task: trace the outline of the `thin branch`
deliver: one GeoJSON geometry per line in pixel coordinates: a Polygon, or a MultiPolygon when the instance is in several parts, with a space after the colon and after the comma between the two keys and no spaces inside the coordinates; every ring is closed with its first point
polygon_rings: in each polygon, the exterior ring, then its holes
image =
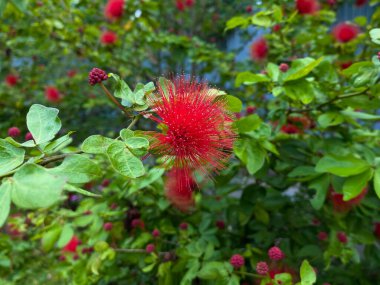
{"type": "Polygon", "coordinates": [[[324,107],[333,103],[336,101],[342,100],[353,97],[359,96],[365,93],[370,89],[368,88],[365,89],[361,91],[350,93],[335,97],[328,101],[320,104],[315,107],[316,108],[297,109],[290,109],[290,113],[298,113],[309,112],[315,110],[320,110],[324,107]]]}
{"type": "MultiPolygon", "coordinates": [[[[149,254],[151,253],[147,253],[145,249],[127,249],[119,248],[115,248],[113,249],[117,252],[128,253],[138,253],[145,254],[149,254]]],[[[161,255],[169,254],[171,252],[155,252],[156,254],[161,255]]]]}
{"type": "Polygon", "coordinates": [[[140,117],[138,114],[137,116],[135,116],[127,128],[128,129],[130,129],[136,124],[140,117]]]}
{"type": "Polygon", "coordinates": [[[80,151],[77,151],[75,152],[67,153],[59,155],[53,156],[47,158],[42,160],[42,161],[37,164],[39,164],[43,166],[49,164],[49,163],[57,161],[62,160],[68,156],[75,154],[80,154],[84,152],[80,151]]]}
{"type": "Polygon", "coordinates": [[[246,272],[236,271],[233,273],[238,274],[245,276],[251,276],[257,278],[263,278],[267,277],[262,275],[246,272]]]}
{"type": "Polygon", "coordinates": [[[126,116],[131,117],[131,115],[129,113],[117,100],[109,91],[104,85],[104,84],[100,82],[101,83],[99,83],[101,87],[109,99],[123,112],[126,116]]]}

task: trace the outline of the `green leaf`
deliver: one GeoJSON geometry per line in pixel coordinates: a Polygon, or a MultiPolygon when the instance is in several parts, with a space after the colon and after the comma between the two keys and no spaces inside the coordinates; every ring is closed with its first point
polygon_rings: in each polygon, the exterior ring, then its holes
{"type": "Polygon", "coordinates": [[[43,149],[45,153],[53,153],[58,151],[62,149],[68,145],[72,142],[72,138],[69,136],[74,132],[69,132],[69,133],[47,144],[43,149]]]}
{"type": "Polygon", "coordinates": [[[25,150],[21,148],[16,147],[10,143],[5,140],[1,139],[0,140],[0,175],[3,175],[10,171],[14,169],[23,163],[25,154],[25,150]]]}
{"type": "Polygon", "coordinates": [[[66,180],[62,177],[51,174],[48,170],[40,166],[33,164],[26,164],[15,173],[12,182],[13,186],[12,195],[12,200],[18,207],[30,209],[43,208],[51,206],[60,200],[62,190],[66,180]]]}
{"type": "Polygon", "coordinates": [[[42,245],[42,249],[46,252],[50,251],[54,246],[58,239],[62,230],[60,227],[55,227],[50,230],[44,233],[41,241],[42,245]]]}
{"type": "Polygon", "coordinates": [[[343,195],[344,193],[343,199],[344,201],[348,201],[358,196],[366,186],[368,182],[372,177],[373,173],[372,169],[369,169],[357,175],[347,178],[343,185],[343,195]]]}
{"type": "Polygon", "coordinates": [[[125,144],[126,144],[128,148],[133,149],[148,149],[149,145],[149,141],[145,138],[141,137],[130,137],[132,138],[128,138],[125,140],[125,144]]]}
{"type": "Polygon", "coordinates": [[[335,126],[340,124],[344,122],[344,118],[340,113],[334,112],[328,112],[323,114],[318,117],[318,122],[322,128],[326,128],[330,126],[335,126]]]}
{"type": "Polygon", "coordinates": [[[307,75],[316,67],[323,61],[323,57],[319,58],[319,59],[315,60],[311,58],[305,58],[296,60],[292,62],[292,66],[291,67],[286,74],[286,77],[284,78],[284,82],[287,82],[299,79],[306,76],[307,75]]]}
{"type": "Polygon", "coordinates": [[[27,11],[27,5],[28,7],[29,0],[10,0],[10,4],[11,2],[15,8],[16,7],[19,11],[23,13],[27,13],[28,9],[27,11]]]}
{"type": "Polygon", "coordinates": [[[312,102],[314,100],[316,91],[315,92],[314,86],[313,84],[305,80],[299,80],[297,81],[293,81],[286,83],[283,87],[283,89],[286,95],[287,96],[292,99],[296,101],[300,101],[304,104],[308,104],[312,102]]]}
{"type": "Polygon", "coordinates": [[[235,86],[238,87],[242,84],[249,85],[262,82],[270,82],[270,78],[263,74],[254,74],[250,72],[242,72],[238,74],[235,81],[235,86]]]}
{"type": "Polygon", "coordinates": [[[201,279],[209,280],[222,279],[226,278],[228,276],[228,272],[226,268],[225,267],[223,262],[212,261],[210,262],[204,263],[201,269],[198,273],[198,277],[201,279]]]}
{"type": "Polygon", "coordinates": [[[106,153],[106,151],[110,144],[114,142],[114,140],[100,135],[93,135],[85,139],[85,140],[82,145],[81,148],[83,152],[93,154],[102,154],[106,153]]]}
{"type": "Polygon", "coordinates": [[[11,195],[12,185],[9,180],[7,180],[1,184],[0,187],[0,228],[3,226],[8,216],[10,211],[11,199],[11,195]]]}
{"type": "Polygon", "coordinates": [[[271,26],[272,24],[271,17],[267,14],[269,14],[268,11],[261,11],[259,12],[254,14],[251,19],[252,24],[262,27],[266,27],[267,28],[271,26]]]}
{"type": "Polygon", "coordinates": [[[266,151],[259,145],[253,141],[245,139],[246,140],[241,140],[236,142],[234,146],[234,152],[239,159],[245,164],[250,175],[252,175],[261,169],[265,161],[266,155],[266,151]]]}
{"type": "Polygon", "coordinates": [[[236,17],[234,17],[227,21],[225,31],[236,28],[237,27],[242,26],[244,27],[248,25],[249,21],[249,19],[244,17],[238,16],[236,17]]]}
{"type": "Polygon", "coordinates": [[[106,153],[110,161],[113,168],[119,173],[130,178],[136,178],[140,176],[144,175],[145,171],[144,167],[140,159],[136,157],[129,151],[124,143],[119,141],[114,141],[108,148],[106,153]]]}
{"type": "Polygon", "coordinates": [[[238,133],[244,133],[252,131],[258,128],[262,122],[260,118],[257,114],[251,114],[253,115],[246,116],[234,122],[234,125],[237,129],[238,133]]]}
{"type": "Polygon", "coordinates": [[[271,81],[277,82],[280,74],[279,66],[275,64],[271,63],[268,63],[266,70],[267,70],[269,77],[273,80],[271,81]]]}
{"type": "Polygon", "coordinates": [[[316,171],[322,173],[326,172],[331,173],[338,176],[345,177],[355,175],[363,172],[369,169],[370,165],[365,161],[361,159],[354,157],[353,155],[343,156],[326,155],[318,161],[316,167],[316,171]]]}
{"type": "Polygon", "coordinates": [[[120,132],[120,136],[122,139],[122,140],[126,141],[125,140],[134,136],[134,131],[127,129],[122,129],[120,132]]]}
{"type": "Polygon", "coordinates": [[[82,194],[82,195],[96,198],[101,197],[101,195],[95,194],[86,190],[83,189],[70,184],[66,184],[64,187],[64,189],[70,192],[79,193],[77,194],[82,194]]]}
{"type": "Polygon", "coordinates": [[[122,105],[125,106],[130,107],[135,103],[133,97],[133,93],[132,91],[126,82],[120,78],[121,77],[116,74],[111,73],[107,75],[113,78],[116,82],[114,89],[114,96],[118,98],[122,99],[122,105]]]}
{"type": "Polygon", "coordinates": [[[65,178],[67,182],[72,183],[86,183],[94,180],[100,177],[101,173],[101,170],[97,163],[86,157],[87,156],[76,154],[72,154],[74,155],[67,156],[61,164],[57,167],[49,169],[47,170],[51,173],[61,176],[65,178]]]}
{"type": "Polygon", "coordinates": [[[0,0],[0,17],[1,17],[6,8],[6,6],[8,2],[8,0],[0,0]]]}
{"type": "Polygon", "coordinates": [[[377,168],[375,171],[374,175],[374,179],[373,184],[374,182],[374,188],[375,192],[380,200],[380,168],[377,168]]]}
{"type": "Polygon", "coordinates": [[[241,112],[243,106],[242,101],[238,98],[234,96],[228,95],[222,96],[226,101],[226,106],[228,110],[232,112],[237,113],[241,112]]]}
{"type": "Polygon", "coordinates": [[[327,174],[319,177],[311,181],[309,185],[309,188],[316,190],[316,194],[314,196],[310,201],[311,204],[313,208],[317,210],[321,209],[325,201],[328,191],[330,183],[330,178],[327,174]]]}
{"type": "Polygon", "coordinates": [[[71,224],[66,223],[63,227],[62,229],[62,233],[61,231],[60,236],[57,242],[57,246],[60,248],[63,248],[71,239],[74,235],[74,231],[71,224]]]}
{"type": "Polygon", "coordinates": [[[341,110],[341,115],[342,114],[349,117],[354,119],[369,120],[379,120],[380,118],[380,116],[376,115],[369,114],[361,112],[357,112],[353,110],[350,108],[347,109],[342,111],[341,110]]]}
{"type": "Polygon", "coordinates": [[[60,129],[61,127],[61,122],[58,116],[59,110],[55,108],[51,108],[43,106],[44,105],[35,104],[31,106],[26,117],[27,119],[27,126],[32,135],[34,140],[38,145],[49,141],[53,139],[60,129]]]}
{"type": "Polygon", "coordinates": [[[313,268],[306,259],[302,263],[300,271],[301,283],[301,285],[311,285],[315,283],[316,281],[316,274],[313,268]]]}
{"type": "Polygon", "coordinates": [[[377,44],[380,44],[380,29],[378,28],[377,28],[370,30],[370,32],[369,33],[372,41],[377,44]]]}

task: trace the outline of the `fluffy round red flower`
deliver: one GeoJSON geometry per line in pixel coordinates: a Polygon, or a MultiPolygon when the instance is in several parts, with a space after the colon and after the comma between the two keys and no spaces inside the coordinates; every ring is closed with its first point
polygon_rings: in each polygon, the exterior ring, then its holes
{"type": "Polygon", "coordinates": [[[281,25],[279,24],[277,24],[273,26],[272,29],[274,32],[277,32],[281,30],[281,25]]]}
{"type": "Polygon", "coordinates": [[[184,4],[183,0],[176,0],[176,8],[180,11],[184,11],[185,9],[185,2],[184,4]]]}
{"type": "Polygon", "coordinates": [[[297,10],[300,14],[305,15],[307,14],[312,15],[319,11],[319,7],[320,9],[319,2],[316,0],[296,0],[296,8],[297,10]]]}
{"type": "Polygon", "coordinates": [[[168,81],[158,86],[158,93],[148,98],[154,113],[150,118],[162,126],[163,133],[152,132],[153,141],[151,145],[151,152],[157,154],[162,157],[165,165],[177,168],[185,168],[189,170],[198,170],[208,175],[209,171],[217,172],[225,167],[225,163],[230,156],[234,140],[236,136],[232,127],[232,115],[227,111],[225,101],[217,97],[215,89],[210,89],[206,83],[198,83],[185,79],[183,76],[175,79],[173,82],[168,81]]]}
{"type": "Polygon", "coordinates": [[[18,83],[19,77],[16,75],[12,74],[8,74],[5,79],[5,83],[9,86],[11,87],[16,85],[18,83]]]}
{"type": "Polygon", "coordinates": [[[105,17],[111,20],[114,20],[119,18],[122,17],[124,8],[124,0],[109,0],[106,5],[104,9],[104,13],[105,17]]]}
{"type": "Polygon", "coordinates": [[[246,112],[248,115],[252,114],[256,111],[256,107],[254,106],[247,106],[246,111],[246,112]]]}
{"type": "Polygon", "coordinates": [[[180,224],[179,227],[181,230],[187,230],[188,228],[188,224],[183,222],[183,223],[180,224]]]}
{"type": "Polygon", "coordinates": [[[335,192],[331,186],[329,194],[329,199],[331,200],[333,207],[336,212],[346,212],[350,210],[355,206],[359,204],[366,195],[369,189],[365,188],[364,188],[360,194],[356,197],[355,198],[348,201],[344,201],[343,198],[343,194],[335,192]]]}
{"type": "Polygon", "coordinates": [[[245,262],[244,257],[239,254],[234,254],[230,259],[230,263],[233,267],[237,269],[242,267],[243,265],[244,267],[245,262]]]}
{"type": "Polygon", "coordinates": [[[343,232],[338,232],[337,235],[336,234],[338,240],[342,243],[347,243],[348,241],[348,239],[345,233],[343,232]]]}
{"type": "Polygon", "coordinates": [[[118,38],[116,33],[115,33],[111,31],[106,31],[102,33],[100,40],[102,44],[107,45],[111,45],[115,44],[118,38]]]}
{"type": "Polygon", "coordinates": [[[160,236],[160,231],[158,229],[154,229],[152,232],[152,236],[157,238],[158,237],[160,236]]]}
{"type": "Polygon", "coordinates": [[[257,40],[251,45],[251,56],[253,60],[258,61],[264,60],[267,57],[268,51],[269,50],[267,42],[264,38],[261,38],[257,40]]]}
{"type": "Polygon", "coordinates": [[[246,12],[248,13],[252,13],[253,9],[254,8],[250,5],[246,6],[246,12]]]}
{"type": "Polygon", "coordinates": [[[61,95],[58,89],[52,86],[49,86],[45,88],[45,97],[48,101],[53,102],[57,102],[61,100],[61,95]]]}
{"type": "Polygon", "coordinates": [[[288,71],[289,67],[289,65],[285,63],[281,63],[279,67],[279,68],[281,72],[285,72],[288,71]]]}
{"type": "Polygon", "coordinates": [[[189,170],[184,168],[173,168],[168,174],[165,186],[166,191],[165,194],[168,200],[177,208],[182,211],[188,211],[194,204],[193,194],[193,190],[196,188],[196,184],[189,170]]]}
{"type": "Polygon", "coordinates": [[[77,246],[81,243],[79,239],[75,236],[73,236],[69,242],[64,246],[63,251],[66,252],[73,252],[75,253],[77,249],[77,246]]]}
{"type": "Polygon", "coordinates": [[[284,258],[285,256],[281,249],[279,247],[273,246],[275,247],[271,247],[268,251],[268,255],[271,260],[278,261],[284,258]]]}
{"type": "Polygon", "coordinates": [[[359,7],[365,5],[367,2],[367,0],[356,0],[355,5],[359,7]]]}
{"type": "Polygon", "coordinates": [[[145,228],[145,224],[144,221],[138,218],[134,219],[131,222],[132,229],[133,228],[138,228],[143,229],[145,228]]]}
{"type": "Polygon", "coordinates": [[[296,126],[292,124],[286,124],[281,127],[281,131],[288,134],[296,134],[301,132],[299,128],[296,126]]]}
{"type": "Polygon", "coordinates": [[[11,138],[15,138],[19,136],[20,136],[21,132],[19,128],[15,127],[12,127],[8,129],[8,136],[13,137],[11,138]]]}
{"type": "Polygon", "coordinates": [[[195,4],[195,0],[185,0],[185,4],[187,7],[191,7],[195,4]]]}
{"type": "Polygon", "coordinates": [[[268,264],[265,262],[258,262],[256,266],[256,272],[261,275],[266,275],[268,273],[269,269],[268,264]]]}
{"type": "Polygon", "coordinates": [[[339,42],[346,43],[356,38],[359,32],[359,28],[356,25],[344,22],[340,23],[333,28],[332,33],[335,40],[339,42]]]}

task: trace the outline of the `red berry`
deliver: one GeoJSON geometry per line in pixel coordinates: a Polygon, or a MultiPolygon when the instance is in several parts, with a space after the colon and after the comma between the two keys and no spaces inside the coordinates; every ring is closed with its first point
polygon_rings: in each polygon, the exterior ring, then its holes
{"type": "Polygon", "coordinates": [[[256,266],[256,272],[261,275],[266,275],[268,273],[269,269],[268,264],[265,262],[258,262],[256,266]]]}
{"type": "Polygon", "coordinates": [[[183,230],[187,230],[188,228],[188,224],[186,223],[181,223],[179,226],[180,229],[183,230]]]}
{"type": "Polygon", "coordinates": [[[233,267],[237,269],[242,267],[243,265],[244,267],[245,262],[244,257],[239,254],[234,254],[230,259],[230,263],[233,267]]]}
{"type": "Polygon", "coordinates": [[[11,87],[16,85],[17,84],[19,79],[17,75],[11,74],[10,74],[6,76],[5,81],[6,84],[11,87]]]}
{"type": "Polygon", "coordinates": [[[8,136],[13,137],[11,138],[15,138],[19,136],[20,136],[21,132],[19,129],[20,128],[14,127],[12,127],[8,129],[8,136]]]}
{"type": "Polygon", "coordinates": [[[160,231],[158,229],[154,229],[152,232],[152,236],[155,237],[159,237],[160,235],[160,231]]]}
{"type": "Polygon", "coordinates": [[[328,238],[328,234],[327,233],[322,231],[323,232],[319,232],[318,235],[318,239],[322,241],[326,240],[328,238]]]}
{"type": "Polygon", "coordinates": [[[223,220],[219,220],[217,221],[216,222],[216,226],[221,230],[225,229],[225,222],[223,220]]]}
{"type": "Polygon", "coordinates": [[[375,236],[380,239],[380,222],[376,222],[378,223],[375,223],[375,227],[374,232],[375,236]]]}
{"type": "Polygon", "coordinates": [[[131,223],[132,228],[138,228],[138,227],[142,229],[145,227],[145,226],[144,222],[140,219],[133,219],[131,223]]]}
{"type": "Polygon", "coordinates": [[[277,32],[281,30],[281,25],[279,24],[277,24],[273,26],[272,29],[274,32],[277,32]]]}
{"type": "Polygon", "coordinates": [[[256,107],[252,106],[248,106],[246,109],[246,113],[249,115],[252,114],[256,111],[256,107]]]}
{"type": "Polygon", "coordinates": [[[33,140],[33,137],[31,133],[29,132],[27,132],[25,136],[25,139],[26,141],[33,140]]]}
{"type": "Polygon", "coordinates": [[[111,31],[106,31],[104,32],[103,32],[100,38],[101,43],[105,45],[111,45],[115,44],[118,38],[116,33],[115,33],[111,31]]]}
{"type": "Polygon", "coordinates": [[[94,68],[89,72],[88,81],[90,85],[94,85],[103,81],[107,80],[108,78],[108,76],[105,71],[98,68],[94,68]]]}
{"type": "Polygon", "coordinates": [[[275,247],[270,248],[268,251],[268,255],[271,260],[278,261],[284,258],[285,256],[284,254],[279,247],[273,246],[275,247]]]}
{"type": "Polygon", "coordinates": [[[285,63],[281,63],[279,67],[280,71],[284,72],[288,71],[289,67],[289,65],[285,63]]]}
{"type": "Polygon", "coordinates": [[[146,251],[147,253],[151,253],[154,252],[155,248],[155,245],[153,244],[148,244],[146,247],[146,251]]]}
{"type": "Polygon", "coordinates": [[[67,258],[63,255],[62,255],[59,257],[59,261],[65,261],[66,259],[67,258]]]}
{"type": "Polygon", "coordinates": [[[246,12],[248,13],[252,13],[253,9],[251,5],[250,5],[246,7],[246,12]]]}
{"type": "Polygon", "coordinates": [[[108,222],[103,225],[103,229],[106,231],[111,231],[113,227],[113,224],[110,222],[108,222]]]}
{"type": "Polygon", "coordinates": [[[111,181],[108,179],[104,179],[101,184],[102,187],[108,187],[110,185],[111,181]]]}
{"type": "Polygon", "coordinates": [[[348,239],[345,233],[343,232],[338,232],[336,236],[337,236],[338,240],[342,243],[347,243],[348,241],[348,239]]]}

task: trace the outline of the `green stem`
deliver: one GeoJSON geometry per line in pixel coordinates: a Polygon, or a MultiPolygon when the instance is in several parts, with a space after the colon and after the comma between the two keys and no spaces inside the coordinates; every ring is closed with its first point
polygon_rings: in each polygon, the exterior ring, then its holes
{"type": "Polygon", "coordinates": [[[128,129],[130,129],[136,124],[140,117],[140,115],[136,115],[138,116],[135,116],[127,128],[128,129]]]}
{"type": "Polygon", "coordinates": [[[131,117],[131,115],[129,113],[117,100],[109,91],[104,85],[104,84],[100,82],[101,83],[99,83],[101,87],[109,99],[123,112],[126,116],[131,117]]]}
{"type": "Polygon", "coordinates": [[[247,272],[235,271],[234,273],[245,276],[249,276],[257,278],[265,278],[266,276],[261,275],[247,272]]]}

